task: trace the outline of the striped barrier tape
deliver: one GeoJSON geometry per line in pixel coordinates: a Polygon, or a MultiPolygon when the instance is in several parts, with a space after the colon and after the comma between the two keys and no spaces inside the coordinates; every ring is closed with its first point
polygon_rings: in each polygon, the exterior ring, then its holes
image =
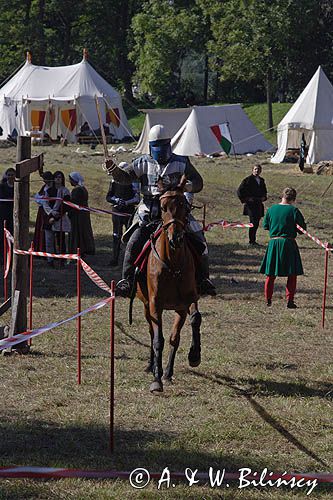
{"type": "Polygon", "coordinates": [[[14,253],[20,255],[32,255],[42,257],[48,257],[64,259],[68,259],[77,260],[79,255],[75,254],[57,254],[44,252],[28,250],[27,251],[18,249],[14,249],[14,253]]]}
{"type": "Polygon", "coordinates": [[[226,228],[230,227],[237,228],[249,228],[253,227],[253,223],[230,222],[227,221],[222,219],[222,220],[210,223],[209,224],[204,226],[204,231],[209,231],[212,227],[217,226],[222,226],[222,228],[226,228]]]}
{"type": "Polygon", "coordinates": [[[10,267],[11,262],[12,250],[12,244],[14,243],[14,239],[8,229],[4,228],[4,232],[7,242],[7,250],[6,263],[6,267],[4,275],[5,280],[6,279],[8,275],[10,267]]]}
{"type": "Polygon", "coordinates": [[[328,243],[324,243],[319,239],[318,238],[313,236],[307,231],[297,224],[296,225],[297,229],[307,236],[327,251],[330,249],[328,243]]]}
{"type": "Polygon", "coordinates": [[[80,262],[83,269],[89,278],[100,288],[108,293],[112,293],[110,288],[98,274],[87,264],[84,260],[80,259],[80,262]]]}
{"type": "MultiPolygon", "coordinates": [[[[80,262],[83,269],[89,278],[100,288],[108,293],[111,293],[111,289],[99,275],[80,257],[80,262]]],[[[78,254],[55,254],[51,253],[28,250],[24,250],[14,249],[14,253],[20,255],[32,255],[42,257],[46,257],[77,260],[79,258],[78,254]]],[[[11,244],[14,241],[12,236],[8,230],[4,229],[8,243],[6,272],[5,277],[7,277],[10,265],[11,257],[11,244]]]]}
{"type": "Polygon", "coordinates": [[[0,341],[0,351],[4,349],[10,348],[19,343],[42,334],[50,330],[60,326],[73,320],[77,318],[85,315],[91,312],[99,309],[103,307],[111,301],[113,297],[109,297],[78,313],[69,318],[55,322],[50,323],[46,326],[29,331],[23,332],[11,337],[5,338],[0,341]]]}
{"type": "MultiPolygon", "coordinates": [[[[48,467],[28,466],[15,466],[13,467],[0,467],[0,477],[5,478],[23,478],[46,479],[78,478],[87,479],[116,479],[129,480],[131,485],[135,484],[136,479],[139,481],[136,483],[140,488],[140,480],[145,481],[147,486],[151,479],[160,480],[162,476],[162,472],[149,472],[141,467],[130,472],[126,471],[100,470],[86,470],[48,467]]],[[[266,475],[263,480],[267,482],[269,480],[273,482],[280,480],[286,485],[300,481],[307,482],[307,484],[300,484],[299,487],[310,486],[315,486],[314,481],[322,483],[333,483],[333,473],[269,473],[265,468],[260,475],[258,472],[246,475],[247,480],[259,482],[261,475],[266,475]]],[[[168,477],[175,480],[183,480],[190,481],[186,471],[182,472],[171,472],[170,470],[168,477]]],[[[236,480],[240,481],[241,475],[241,469],[237,472],[225,472],[223,476],[223,480],[236,480]]],[[[210,482],[212,478],[210,474],[196,471],[195,475],[195,479],[200,480],[204,483],[210,482]]],[[[217,475],[218,471],[213,469],[213,474],[217,475]]],[[[273,484],[268,485],[273,486],[273,484]]]]}
{"type": "Polygon", "coordinates": [[[115,211],[111,211],[104,209],[96,208],[92,207],[82,206],[58,197],[45,197],[41,196],[37,198],[34,197],[30,198],[38,203],[38,200],[51,201],[61,201],[65,204],[77,210],[90,212],[94,213],[112,215],[116,215],[122,217],[129,217],[133,214],[126,213],[122,213],[115,211]]]}

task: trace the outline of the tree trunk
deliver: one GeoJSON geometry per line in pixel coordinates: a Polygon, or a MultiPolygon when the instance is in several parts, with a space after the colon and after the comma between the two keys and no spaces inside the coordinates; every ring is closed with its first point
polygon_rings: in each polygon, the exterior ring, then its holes
{"type": "Polygon", "coordinates": [[[38,30],[38,63],[41,65],[45,65],[46,61],[46,44],[44,27],[45,7],[45,0],[39,0],[38,7],[38,21],[39,25],[38,30]]]}
{"type": "Polygon", "coordinates": [[[266,87],[267,107],[267,126],[269,129],[273,128],[273,123],[272,102],[272,75],[271,68],[268,68],[266,78],[266,87]]]}
{"type": "Polygon", "coordinates": [[[208,57],[209,56],[205,55],[204,68],[204,79],[203,94],[204,104],[207,104],[208,96],[208,77],[209,73],[208,62],[208,57]]]}

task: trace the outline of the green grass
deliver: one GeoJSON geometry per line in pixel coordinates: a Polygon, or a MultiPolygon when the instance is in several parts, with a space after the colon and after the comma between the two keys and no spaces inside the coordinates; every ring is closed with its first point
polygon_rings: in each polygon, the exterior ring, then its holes
{"type": "MultiPolygon", "coordinates": [[[[276,130],[272,131],[268,131],[267,118],[267,106],[266,102],[261,104],[256,104],[244,105],[243,107],[245,111],[249,117],[253,122],[258,129],[258,130],[262,132],[266,138],[268,140],[273,144],[277,144],[276,135],[276,130]]],[[[275,128],[291,107],[293,103],[273,103],[273,124],[275,128]]]]}
{"type": "MultiPolygon", "coordinates": [[[[267,105],[263,103],[261,104],[246,104],[242,106],[244,110],[255,125],[259,131],[263,133],[267,140],[273,144],[277,144],[276,135],[276,131],[267,131],[268,126],[267,123],[267,105]]],[[[292,105],[291,103],[273,103],[273,120],[274,126],[277,126],[278,124],[288,111],[292,105]]],[[[129,122],[134,135],[137,136],[141,133],[145,117],[144,113],[138,111],[137,115],[133,116],[129,119],[129,122]]]]}
{"type": "MultiPolygon", "coordinates": [[[[321,249],[305,237],[298,238],[305,274],[298,282],[297,311],[285,309],[284,279],[277,280],[272,309],[266,309],[263,296],[263,276],[257,273],[265,248],[247,248],[247,230],[216,228],[207,233],[210,251],[211,275],[218,288],[217,298],[206,298],[200,301],[202,316],[202,364],[196,369],[188,368],[187,357],[190,340],[190,329],[188,323],[184,327],[175,366],[175,380],[159,398],[148,393],[151,377],[144,372],[148,356],[149,338],[141,304],[136,300],[134,307],[134,325],[128,326],[128,302],[122,298],[116,301],[115,453],[111,455],[108,448],[109,376],[109,314],[107,307],[82,319],[82,386],[76,386],[76,353],[75,324],[71,323],[35,339],[29,357],[0,357],[0,383],[2,398],[0,426],[0,466],[31,465],[92,469],[132,470],[140,466],[159,473],[167,466],[172,471],[184,471],[187,466],[205,473],[211,467],[234,471],[243,466],[259,472],[265,467],[270,471],[330,471],[332,467],[332,337],[333,311],[331,303],[332,285],[329,279],[326,330],[320,328],[324,254],[321,249]]],[[[302,175],[296,165],[271,165],[264,154],[251,157],[192,159],[205,181],[204,190],[195,197],[197,206],[207,202],[207,222],[220,219],[248,221],[241,216],[242,206],[234,193],[242,178],[250,172],[253,163],[261,161],[269,193],[268,205],[277,201],[279,194],[287,184],[299,190],[298,203],[309,225],[309,231],[322,239],[331,241],[333,229],[331,191],[323,198],[319,197],[331,179],[325,176],[302,175]]],[[[213,489],[203,483],[189,487],[182,482],[169,489],[158,490],[156,481],[140,492],[133,489],[127,481],[62,480],[58,481],[8,480],[0,482],[0,499],[36,498],[41,499],[182,498],[271,499],[304,498],[305,490],[294,491],[271,488],[237,490],[237,483],[231,483],[230,488],[213,489]]],[[[76,308],[75,283],[75,267],[51,270],[40,260],[35,260],[33,327],[72,315],[76,308]]],[[[74,146],[64,147],[44,147],[46,170],[79,170],[84,175],[92,206],[109,208],[105,198],[109,181],[100,168],[102,157],[76,154],[74,146]]],[[[112,230],[111,219],[105,216],[91,215],[98,253],[87,261],[107,283],[120,277],[121,269],[108,268],[112,230]]],[[[93,304],[106,295],[84,275],[82,307],[93,304]]],[[[3,169],[15,161],[15,148],[0,150],[3,169]]],[[[311,498],[332,498],[329,489],[316,488],[311,498]]],[[[166,313],[164,323],[166,341],[171,326],[172,313],[166,313]]],[[[258,239],[264,246],[268,240],[266,232],[259,228],[258,239]]],[[[131,160],[132,153],[119,153],[116,161],[131,160]]],[[[33,192],[39,190],[40,182],[35,174],[31,182],[33,192]]],[[[32,204],[30,219],[32,232],[36,209],[32,204]]],[[[9,313],[1,318],[2,324],[9,321],[9,313]]],[[[195,216],[201,220],[202,211],[195,210],[195,216]]]]}

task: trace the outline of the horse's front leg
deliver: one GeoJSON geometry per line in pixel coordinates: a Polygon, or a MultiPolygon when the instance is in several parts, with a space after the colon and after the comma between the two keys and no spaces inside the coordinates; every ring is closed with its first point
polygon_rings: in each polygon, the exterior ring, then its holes
{"type": "Polygon", "coordinates": [[[150,305],[146,304],[144,309],[146,321],[147,321],[149,325],[150,343],[150,357],[148,363],[146,370],[145,368],[146,373],[153,373],[154,371],[154,351],[153,347],[154,331],[152,324],[151,318],[150,317],[149,306],[150,305]]]}
{"type": "Polygon", "coordinates": [[[150,302],[149,306],[150,316],[151,321],[153,330],[153,343],[154,359],[153,368],[154,382],[150,386],[150,390],[152,393],[157,392],[162,392],[163,390],[162,377],[163,373],[162,364],[162,359],[164,344],[164,339],[162,329],[162,311],[154,302],[150,302]]]}
{"type": "Polygon", "coordinates": [[[164,375],[163,379],[167,381],[171,382],[174,370],[174,364],[176,353],[178,349],[180,340],[180,333],[183,326],[185,322],[187,314],[186,310],[181,310],[179,311],[175,311],[176,315],[172,331],[170,337],[170,348],[168,362],[164,375]]]}
{"type": "Polygon", "coordinates": [[[201,336],[200,332],[201,320],[201,314],[198,309],[198,305],[196,301],[189,307],[190,322],[192,330],[192,341],[190,349],[188,356],[189,365],[192,367],[196,367],[200,365],[201,361],[201,336]]]}

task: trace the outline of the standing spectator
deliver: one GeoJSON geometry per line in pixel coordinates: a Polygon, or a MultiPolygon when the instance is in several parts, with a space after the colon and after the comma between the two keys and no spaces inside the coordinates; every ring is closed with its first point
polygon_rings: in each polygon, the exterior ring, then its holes
{"type": "Polygon", "coordinates": [[[264,179],[260,175],[262,171],[262,165],[258,164],[253,167],[251,175],[243,179],[237,191],[237,194],[241,202],[244,204],[243,215],[248,215],[253,227],[249,229],[249,245],[258,245],[256,241],[256,235],[260,220],[264,213],[264,207],[263,202],[267,200],[267,191],[264,179]]]}
{"type": "Polygon", "coordinates": [[[261,265],[260,272],[266,274],[265,289],[265,295],[267,306],[271,306],[274,284],[276,276],[288,276],[286,289],[287,307],[293,309],[297,308],[294,299],[296,290],[297,276],[303,274],[302,262],[296,241],[297,231],[296,224],[306,230],[306,225],[302,214],[299,209],[293,206],[296,199],[296,190],[288,187],[283,191],[281,204],[272,205],[268,210],[264,219],[263,225],[264,229],[269,230],[270,240],[263,260],[261,265]]]}
{"type": "MultiPolygon", "coordinates": [[[[106,200],[113,205],[114,211],[120,214],[130,214],[127,218],[123,215],[112,214],[113,232],[113,255],[109,266],[117,266],[119,258],[121,241],[123,230],[127,229],[131,216],[135,211],[135,207],[140,201],[140,196],[137,182],[128,185],[124,185],[112,180],[110,183],[109,190],[106,197],[106,200]]],[[[125,162],[121,162],[118,167],[126,169],[129,165],[125,162]]]]}
{"type": "MultiPolygon", "coordinates": [[[[70,220],[68,216],[61,200],[57,200],[53,207],[53,211],[57,213],[54,217],[54,221],[52,225],[52,230],[55,234],[55,238],[57,253],[66,253],[66,245],[65,234],[70,233],[71,229],[71,225],[70,220]]],[[[57,192],[56,197],[69,200],[70,198],[70,191],[65,186],[65,177],[62,171],[56,171],[54,174],[54,185],[57,192]]],[[[60,264],[62,264],[64,260],[60,260],[60,264]]]]}
{"type": "MultiPolygon", "coordinates": [[[[69,215],[71,223],[71,228],[69,248],[69,253],[77,253],[77,248],[80,248],[81,256],[87,255],[95,255],[95,244],[91,225],[90,214],[88,211],[71,208],[69,211],[69,215]]],[[[88,207],[88,192],[84,185],[84,180],[81,174],[77,172],[72,172],[69,177],[70,184],[74,187],[71,193],[71,202],[84,207],[88,207]]]]}
{"type": "Polygon", "coordinates": [[[11,200],[9,201],[0,201],[0,262],[3,263],[3,259],[4,231],[4,221],[6,221],[6,227],[13,235],[13,208],[14,188],[15,170],[12,168],[8,168],[5,172],[0,183],[0,200],[11,200]]]}
{"type": "MultiPolygon", "coordinates": [[[[55,253],[55,245],[54,234],[52,230],[52,224],[57,213],[53,208],[55,204],[55,200],[50,200],[47,198],[55,198],[57,195],[57,191],[54,185],[54,179],[53,174],[49,171],[45,171],[42,176],[44,183],[43,187],[40,190],[35,196],[35,200],[39,206],[35,225],[34,240],[34,249],[37,251],[45,251],[49,253],[55,253]]],[[[47,262],[50,267],[54,267],[54,259],[51,257],[47,257],[47,262]]]]}

